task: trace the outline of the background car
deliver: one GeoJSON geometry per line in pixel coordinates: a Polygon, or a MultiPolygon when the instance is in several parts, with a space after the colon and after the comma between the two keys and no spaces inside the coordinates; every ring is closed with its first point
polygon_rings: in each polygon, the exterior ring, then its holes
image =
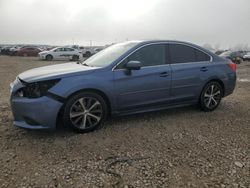
{"type": "Polygon", "coordinates": [[[81,52],[82,50],[83,57],[89,57],[97,53],[96,49],[95,51],[96,48],[88,47],[81,47],[81,52]]]}
{"type": "Polygon", "coordinates": [[[94,52],[95,54],[101,51],[102,50],[104,49],[102,48],[94,48],[94,52]]]}
{"type": "Polygon", "coordinates": [[[3,46],[1,50],[1,54],[4,55],[10,55],[10,49],[13,47],[9,46],[3,46]]]}
{"type": "Polygon", "coordinates": [[[24,48],[20,48],[16,53],[17,56],[38,56],[38,55],[42,50],[38,48],[32,47],[22,47],[24,48]]]}
{"type": "Polygon", "coordinates": [[[247,59],[249,62],[250,58],[250,52],[246,52],[248,53],[244,55],[243,58],[246,62],[247,59]]]}
{"type": "Polygon", "coordinates": [[[17,55],[17,52],[23,47],[18,46],[14,46],[11,48],[10,49],[9,55],[13,56],[17,55]]]}
{"type": "Polygon", "coordinates": [[[229,59],[235,63],[239,64],[243,62],[243,56],[247,53],[244,51],[226,51],[222,53],[221,52],[220,56],[225,58],[229,59]]]}
{"type": "Polygon", "coordinates": [[[48,51],[44,51],[40,53],[39,54],[39,58],[45,60],[51,61],[52,60],[71,60],[76,61],[80,59],[81,59],[82,54],[76,49],[67,47],[57,47],[48,51]]]}

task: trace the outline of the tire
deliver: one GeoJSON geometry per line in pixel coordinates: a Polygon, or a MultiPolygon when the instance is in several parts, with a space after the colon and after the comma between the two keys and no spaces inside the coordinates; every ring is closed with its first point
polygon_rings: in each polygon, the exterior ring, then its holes
{"type": "Polygon", "coordinates": [[[106,120],[108,112],[108,108],[106,103],[102,96],[98,95],[97,93],[91,92],[81,92],[76,94],[69,98],[65,105],[63,116],[63,118],[65,125],[70,127],[74,130],[80,133],[85,133],[90,132],[96,129],[106,120]]]}
{"type": "Polygon", "coordinates": [[[243,63],[244,60],[241,58],[239,58],[238,62],[239,64],[243,63]]]}
{"type": "Polygon", "coordinates": [[[51,55],[47,55],[45,59],[48,61],[49,61],[53,60],[53,56],[51,55]]]}
{"type": "Polygon", "coordinates": [[[78,61],[79,60],[79,56],[77,55],[73,55],[72,60],[74,61],[78,61]]]}
{"type": "Polygon", "coordinates": [[[223,90],[221,84],[215,81],[213,81],[206,84],[206,85],[203,89],[201,94],[200,97],[199,103],[202,110],[207,112],[215,110],[219,105],[223,96],[223,90]]]}
{"type": "Polygon", "coordinates": [[[90,57],[91,56],[91,52],[87,51],[85,54],[85,57],[90,57]]]}
{"type": "Polygon", "coordinates": [[[241,57],[238,57],[234,58],[233,62],[237,64],[239,64],[243,63],[243,59],[241,57]]]}
{"type": "Polygon", "coordinates": [[[29,55],[26,53],[24,53],[23,56],[26,57],[29,55]]]}

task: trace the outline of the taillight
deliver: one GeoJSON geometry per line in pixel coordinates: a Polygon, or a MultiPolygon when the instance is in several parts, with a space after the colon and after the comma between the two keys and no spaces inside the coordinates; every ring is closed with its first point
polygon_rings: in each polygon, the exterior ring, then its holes
{"type": "Polygon", "coordinates": [[[237,68],[237,65],[231,61],[230,60],[228,65],[232,71],[233,70],[235,72],[237,68]]]}

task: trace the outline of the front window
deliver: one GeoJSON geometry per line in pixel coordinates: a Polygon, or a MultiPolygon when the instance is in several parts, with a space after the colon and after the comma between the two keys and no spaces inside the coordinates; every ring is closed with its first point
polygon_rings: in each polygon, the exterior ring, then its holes
{"type": "Polygon", "coordinates": [[[152,66],[163,65],[167,62],[165,62],[166,56],[166,49],[164,44],[156,44],[152,45],[149,45],[142,48],[138,50],[132,54],[127,58],[120,64],[117,67],[117,69],[123,69],[125,68],[125,64],[130,61],[139,61],[142,63],[142,67],[147,67],[152,66]]]}
{"type": "Polygon", "coordinates": [[[138,44],[138,42],[124,42],[126,43],[121,43],[113,45],[103,50],[85,61],[83,63],[89,66],[100,67],[104,67],[110,64],[126,52],[138,44]]]}
{"type": "Polygon", "coordinates": [[[150,45],[143,48],[135,52],[135,53],[128,57],[128,61],[139,61],[141,62],[143,67],[151,66],[164,65],[165,63],[165,45],[163,44],[158,44],[156,45],[150,45]]]}
{"type": "Polygon", "coordinates": [[[63,48],[54,48],[56,49],[52,49],[52,51],[57,52],[63,51],[63,48]]]}

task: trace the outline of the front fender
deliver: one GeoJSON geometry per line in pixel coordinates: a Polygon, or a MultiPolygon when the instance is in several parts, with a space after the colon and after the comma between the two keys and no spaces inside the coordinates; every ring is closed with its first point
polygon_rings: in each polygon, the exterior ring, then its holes
{"type": "Polygon", "coordinates": [[[92,89],[97,90],[105,94],[109,100],[111,104],[111,107],[115,107],[114,106],[113,88],[112,75],[108,75],[97,76],[85,75],[75,76],[63,78],[61,80],[56,86],[48,91],[59,96],[66,99],[67,98],[74,93],[85,89],[92,89]]]}

